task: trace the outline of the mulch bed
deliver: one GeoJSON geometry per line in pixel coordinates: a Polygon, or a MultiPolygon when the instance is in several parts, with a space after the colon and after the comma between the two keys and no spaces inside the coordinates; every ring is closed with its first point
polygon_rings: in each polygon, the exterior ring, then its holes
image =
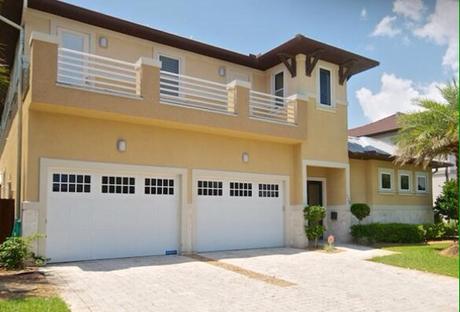
{"type": "Polygon", "coordinates": [[[13,299],[31,296],[48,297],[56,295],[56,290],[47,280],[44,274],[35,268],[28,268],[18,271],[12,271],[0,270],[0,299],[13,299]]]}

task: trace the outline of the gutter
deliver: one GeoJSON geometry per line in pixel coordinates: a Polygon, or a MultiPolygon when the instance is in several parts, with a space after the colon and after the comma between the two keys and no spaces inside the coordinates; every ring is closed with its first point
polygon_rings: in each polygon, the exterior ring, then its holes
{"type": "Polygon", "coordinates": [[[17,138],[18,142],[17,149],[17,153],[16,184],[15,216],[16,221],[21,219],[22,185],[22,135],[23,127],[22,122],[23,116],[22,105],[23,107],[22,90],[23,59],[24,43],[24,28],[12,21],[0,15],[0,21],[3,22],[19,31],[19,39],[17,51],[17,58],[15,64],[17,72],[18,78],[17,96],[18,106],[18,113],[17,138]]]}

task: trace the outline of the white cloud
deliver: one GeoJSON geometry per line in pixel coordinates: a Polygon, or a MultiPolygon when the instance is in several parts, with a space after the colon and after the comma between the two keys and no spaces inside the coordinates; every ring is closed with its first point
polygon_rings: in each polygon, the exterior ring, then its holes
{"type": "Polygon", "coordinates": [[[398,34],[401,33],[401,29],[398,28],[393,25],[394,21],[396,20],[396,16],[385,16],[376,26],[372,34],[372,36],[384,36],[393,37],[398,34]]]}
{"type": "Polygon", "coordinates": [[[459,20],[458,13],[458,1],[454,0],[437,0],[434,13],[428,18],[428,22],[421,27],[414,30],[414,35],[432,40],[439,45],[447,45],[447,49],[443,57],[442,64],[451,68],[455,72],[457,72],[459,67],[458,58],[458,24],[459,20]]]}
{"type": "Polygon", "coordinates": [[[393,4],[393,12],[397,14],[413,20],[418,21],[422,18],[424,9],[424,5],[422,0],[395,0],[393,4]]]}
{"type": "Polygon", "coordinates": [[[360,11],[360,16],[362,20],[367,20],[367,12],[366,8],[362,8],[361,13],[360,11]]]}
{"type": "Polygon", "coordinates": [[[427,98],[439,101],[443,101],[437,86],[443,85],[435,82],[425,86],[421,86],[414,84],[413,80],[404,79],[397,77],[393,74],[384,73],[381,78],[381,90],[374,94],[372,91],[364,87],[356,91],[356,96],[365,116],[371,121],[375,121],[393,114],[397,112],[409,112],[421,109],[413,103],[416,98],[427,98]]]}

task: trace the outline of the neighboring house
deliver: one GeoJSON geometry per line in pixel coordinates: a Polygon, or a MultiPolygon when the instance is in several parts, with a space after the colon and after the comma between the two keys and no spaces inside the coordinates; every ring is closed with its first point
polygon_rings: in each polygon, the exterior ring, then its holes
{"type": "Polygon", "coordinates": [[[327,234],[334,234],[339,241],[349,240],[349,226],[354,222],[349,207],[351,202],[367,202],[374,208],[385,212],[391,220],[395,211],[417,209],[421,215],[414,222],[431,222],[431,170],[407,166],[402,173],[389,161],[368,157],[368,153],[350,157],[347,146],[347,80],[353,75],[377,66],[378,62],[299,35],[261,55],[244,55],[139,25],[61,2],[48,0],[29,0],[22,19],[25,30],[25,52],[30,74],[22,108],[22,123],[18,123],[17,105],[6,105],[3,115],[0,165],[3,197],[13,196],[20,204],[24,235],[36,232],[47,234],[38,244],[38,253],[56,262],[74,260],[280,246],[305,247],[303,208],[307,204],[323,204],[327,210],[327,234]],[[400,189],[399,176],[407,172],[408,180],[403,182],[409,189],[400,189]],[[415,182],[425,178],[425,189],[417,188],[415,182]]]}
{"type": "MultiPolygon", "coordinates": [[[[351,129],[349,129],[348,134],[355,137],[369,137],[386,143],[392,146],[395,146],[394,139],[400,128],[397,122],[398,115],[402,113],[397,113],[390,116],[362,126],[351,129]]],[[[432,171],[432,195],[433,203],[442,191],[442,187],[447,180],[451,179],[455,179],[456,175],[455,163],[455,159],[454,155],[450,155],[447,159],[440,160],[432,171]],[[445,165],[450,164],[450,167],[445,165]]]]}

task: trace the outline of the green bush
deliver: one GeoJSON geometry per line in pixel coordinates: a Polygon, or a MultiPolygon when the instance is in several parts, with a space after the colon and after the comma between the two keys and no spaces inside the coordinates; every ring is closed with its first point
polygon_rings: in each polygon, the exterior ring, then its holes
{"type": "Polygon", "coordinates": [[[360,224],[351,226],[351,234],[355,241],[363,243],[373,244],[374,243],[417,243],[424,242],[425,240],[426,231],[422,225],[413,224],[391,223],[386,224],[378,223],[373,223],[364,225],[360,224]]]}
{"type": "Polygon", "coordinates": [[[446,181],[443,186],[442,192],[435,201],[435,205],[433,209],[437,219],[443,219],[452,220],[450,219],[458,220],[458,184],[457,180],[451,179],[453,180],[446,181]]]}
{"type": "Polygon", "coordinates": [[[362,221],[365,217],[369,216],[370,212],[370,207],[365,203],[353,203],[350,208],[353,215],[360,221],[362,221]]]}
{"type": "Polygon", "coordinates": [[[426,232],[425,236],[425,240],[433,240],[440,239],[444,237],[445,237],[446,231],[444,223],[436,223],[434,224],[427,224],[423,225],[423,227],[426,232]]]}
{"type": "Polygon", "coordinates": [[[36,235],[35,236],[25,237],[8,237],[0,246],[0,266],[5,268],[9,270],[14,269],[20,269],[24,267],[26,260],[30,259],[33,255],[29,247],[32,242],[40,236],[36,235]]]}
{"type": "Polygon", "coordinates": [[[304,218],[307,223],[304,228],[305,229],[305,233],[309,241],[309,242],[313,241],[316,248],[318,245],[318,238],[323,234],[325,230],[324,226],[320,224],[320,221],[326,217],[326,211],[324,207],[316,205],[306,206],[304,209],[304,218]]]}
{"type": "Polygon", "coordinates": [[[456,220],[450,220],[449,222],[445,223],[443,223],[444,227],[445,233],[444,237],[447,238],[458,237],[458,221],[456,220]]]}

